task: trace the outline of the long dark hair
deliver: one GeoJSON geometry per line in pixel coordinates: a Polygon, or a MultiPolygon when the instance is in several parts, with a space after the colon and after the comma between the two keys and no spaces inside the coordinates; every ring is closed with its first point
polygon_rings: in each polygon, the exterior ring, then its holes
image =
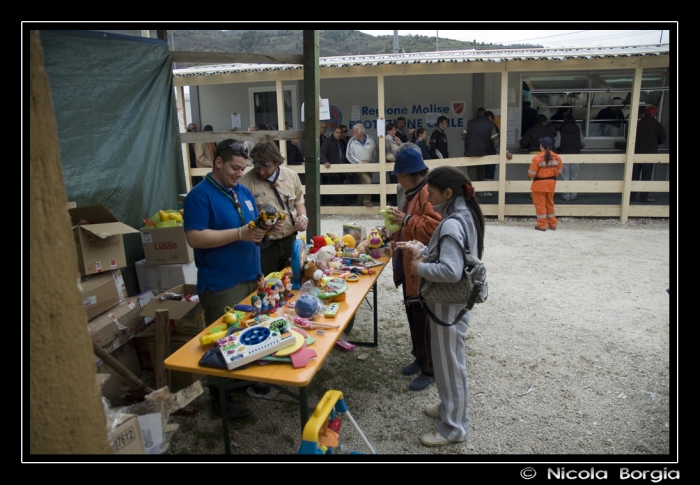
{"type": "Polygon", "coordinates": [[[465,195],[466,203],[472,214],[477,230],[477,257],[482,258],[484,247],[484,234],[485,226],[483,214],[475,196],[474,188],[470,180],[466,174],[457,168],[449,166],[442,166],[434,169],[429,172],[427,178],[427,184],[432,186],[443,192],[449,188],[453,192],[452,200],[459,194],[465,195]]]}

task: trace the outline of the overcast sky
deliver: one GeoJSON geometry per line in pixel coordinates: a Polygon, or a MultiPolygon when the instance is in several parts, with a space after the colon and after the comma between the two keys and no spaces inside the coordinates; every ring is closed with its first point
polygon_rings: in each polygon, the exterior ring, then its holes
{"type": "MultiPolygon", "coordinates": [[[[538,28],[526,30],[398,30],[399,36],[413,34],[433,37],[438,36],[438,48],[440,38],[445,38],[464,41],[472,41],[503,44],[516,43],[526,43],[543,45],[545,47],[597,47],[630,46],[664,43],[670,43],[668,30],[653,30],[654,24],[650,22],[648,30],[554,30],[538,28]]],[[[361,30],[361,32],[372,35],[394,35],[394,30],[361,30]]],[[[446,26],[453,27],[454,23],[446,26]]],[[[600,27],[599,23],[594,27],[600,27]]],[[[543,24],[533,24],[538,26],[543,24]]]]}

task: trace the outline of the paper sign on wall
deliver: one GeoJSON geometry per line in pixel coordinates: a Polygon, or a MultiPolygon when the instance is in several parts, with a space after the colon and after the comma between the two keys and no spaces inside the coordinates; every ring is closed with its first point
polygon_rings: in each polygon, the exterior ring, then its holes
{"type": "Polygon", "coordinates": [[[379,136],[385,136],[385,120],[383,119],[378,119],[376,124],[377,134],[379,136]]]}
{"type": "MultiPolygon", "coordinates": [[[[331,118],[330,114],[329,99],[320,99],[319,114],[319,120],[330,120],[331,118]]],[[[301,121],[303,122],[305,121],[304,116],[304,103],[302,103],[301,110],[301,121]]]]}
{"type": "Polygon", "coordinates": [[[232,128],[241,128],[241,120],[240,113],[234,113],[232,114],[231,115],[231,122],[232,128]]]}

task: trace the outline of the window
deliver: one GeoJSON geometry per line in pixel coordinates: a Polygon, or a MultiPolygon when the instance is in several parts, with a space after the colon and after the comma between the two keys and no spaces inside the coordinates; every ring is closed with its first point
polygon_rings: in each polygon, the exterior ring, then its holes
{"type": "MultiPolygon", "coordinates": [[[[276,93],[276,89],[273,85],[268,87],[263,87],[249,88],[249,98],[251,118],[250,125],[256,125],[265,124],[268,130],[278,130],[277,98],[276,93]]],[[[291,85],[287,86],[283,86],[284,110],[284,120],[288,122],[294,127],[298,126],[298,115],[296,90],[296,86],[291,85]]]]}
{"type": "MultiPolygon", "coordinates": [[[[589,73],[536,73],[523,75],[523,101],[527,92],[531,105],[540,114],[545,114],[554,126],[559,127],[561,115],[570,109],[586,138],[598,138],[612,140],[624,140],[630,115],[629,110],[635,73],[631,70],[624,71],[604,71],[589,73]]],[[[656,105],[661,113],[665,93],[670,88],[667,69],[658,70],[645,69],[642,74],[638,120],[647,106],[656,105]]]]}

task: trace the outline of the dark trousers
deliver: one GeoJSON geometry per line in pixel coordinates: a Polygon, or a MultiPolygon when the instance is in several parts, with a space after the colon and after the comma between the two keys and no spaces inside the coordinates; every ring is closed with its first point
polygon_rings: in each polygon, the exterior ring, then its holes
{"type": "Polygon", "coordinates": [[[261,251],[261,271],[266,277],[269,273],[280,271],[291,264],[290,258],[297,233],[295,232],[284,238],[272,240],[270,246],[261,251]]]}
{"type": "MultiPolygon", "coordinates": [[[[641,173],[641,181],[650,181],[652,176],[653,170],[653,164],[649,163],[642,163],[644,164],[635,163],[634,165],[633,163],[632,181],[639,181],[641,173]]],[[[644,192],[640,192],[640,200],[643,201],[647,199],[650,193],[644,192]]],[[[632,192],[632,198],[637,193],[632,192]]]]}
{"type": "Polygon", "coordinates": [[[427,313],[421,304],[417,301],[410,303],[406,302],[406,296],[405,287],[402,283],[402,288],[406,311],[412,343],[412,349],[411,353],[415,358],[423,373],[433,378],[434,372],[432,357],[430,335],[430,325],[427,313]]]}

